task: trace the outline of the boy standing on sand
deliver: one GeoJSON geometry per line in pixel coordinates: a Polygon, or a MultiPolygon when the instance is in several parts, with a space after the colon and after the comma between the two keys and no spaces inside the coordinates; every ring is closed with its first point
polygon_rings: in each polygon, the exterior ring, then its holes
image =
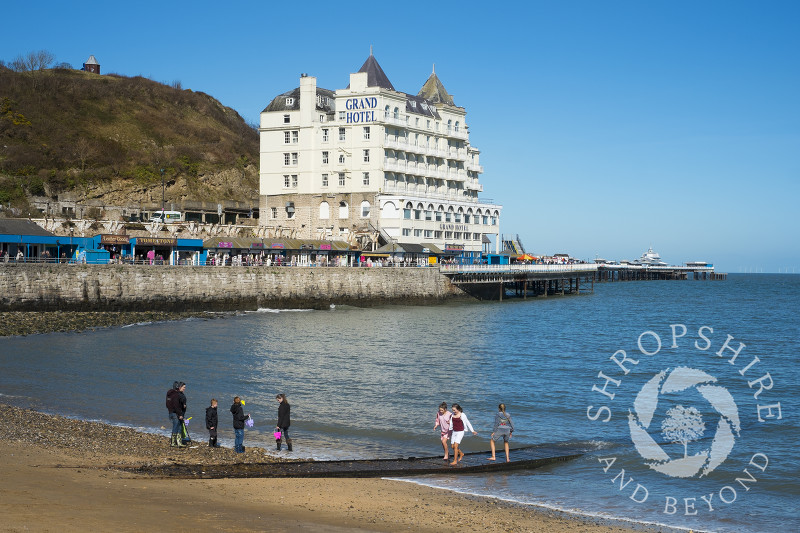
{"type": "Polygon", "coordinates": [[[210,406],[206,410],[206,427],[209,431],[209,447],[220,447],[217,443],[217,433],[218,419],[217,408],[218,402],[212,398],[210,402],[210,406]]]}
{"type": "Polygon", "coordinates": [[[245,453],[245,448],[243,444],[245,421],[250,416],[243,413],[243,403],[240,398],[241,397],[236,396],[230,410],[233,416],[233,423],[235,438],[234,451],[238,453],[245,453]]]}

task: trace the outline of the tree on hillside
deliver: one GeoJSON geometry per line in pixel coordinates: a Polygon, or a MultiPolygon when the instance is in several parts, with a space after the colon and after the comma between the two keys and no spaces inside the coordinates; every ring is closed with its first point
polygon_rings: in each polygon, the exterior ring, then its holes
{"type": "Polygon", "coordinates": [[[51,52],[44,50],[30,52],[27,54],[18,56],[10,65],[12,69],[18,72],[29,72],[46,69],[55,62],[55,56],[51,52]]]}

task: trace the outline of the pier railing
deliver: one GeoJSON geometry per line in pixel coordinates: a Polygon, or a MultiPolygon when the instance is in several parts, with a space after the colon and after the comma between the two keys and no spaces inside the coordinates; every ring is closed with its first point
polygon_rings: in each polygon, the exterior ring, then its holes
{"type": "Polygon", "coordinates": [[[527,272],[534,273],[575,273],[579,274],[595,272],[599,266],[595,264],[572,264],[562,265],[528,264],[490,265],[475,265],[441,264],[440,271],[446,274],[469,273],[523,273],[527,272]]]}

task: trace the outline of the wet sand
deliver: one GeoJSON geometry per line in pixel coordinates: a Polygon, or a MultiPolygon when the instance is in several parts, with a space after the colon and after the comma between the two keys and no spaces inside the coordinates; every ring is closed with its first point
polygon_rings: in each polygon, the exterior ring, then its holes
{"type": "Polygon", "coordinates": [[[478,531],[591,532],[632,531],[621,527],[484,498],[472,497],[402,482],[377,479],[239,479],[185,480],[156,478],[119,471],[120,466],[190,463],[210,464],[275,460],[258,448],[247,448],[246,454],[235,454],[229,449],[210,449],[202,443],[191,449],[169,448],[168,437],[141,433],[129,429],[47,415],[0,404],[0,513],[3,531],[142,531],[146,530],[283,531],[478,531]]]}

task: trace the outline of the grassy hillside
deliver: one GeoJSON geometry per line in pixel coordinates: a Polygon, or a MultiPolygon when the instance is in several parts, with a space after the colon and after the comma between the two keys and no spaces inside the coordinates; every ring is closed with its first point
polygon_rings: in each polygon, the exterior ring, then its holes
{"type": "Polygon", "coordinates": [[[164,85],[145,78],[114,75],[98,75],[70,69],[35,70],[18,72],[0,66],[0,203],[25,210],[29,196],[46,196],[54,199],[68,191],[78,199],[101,198],[113,206],[161,198],[162,168],[167,185],[167,201],[190,200],[207,201],[234,200],[255,202],[258,196],[258,134],[237,112],[204,93],[164,85]]]}

